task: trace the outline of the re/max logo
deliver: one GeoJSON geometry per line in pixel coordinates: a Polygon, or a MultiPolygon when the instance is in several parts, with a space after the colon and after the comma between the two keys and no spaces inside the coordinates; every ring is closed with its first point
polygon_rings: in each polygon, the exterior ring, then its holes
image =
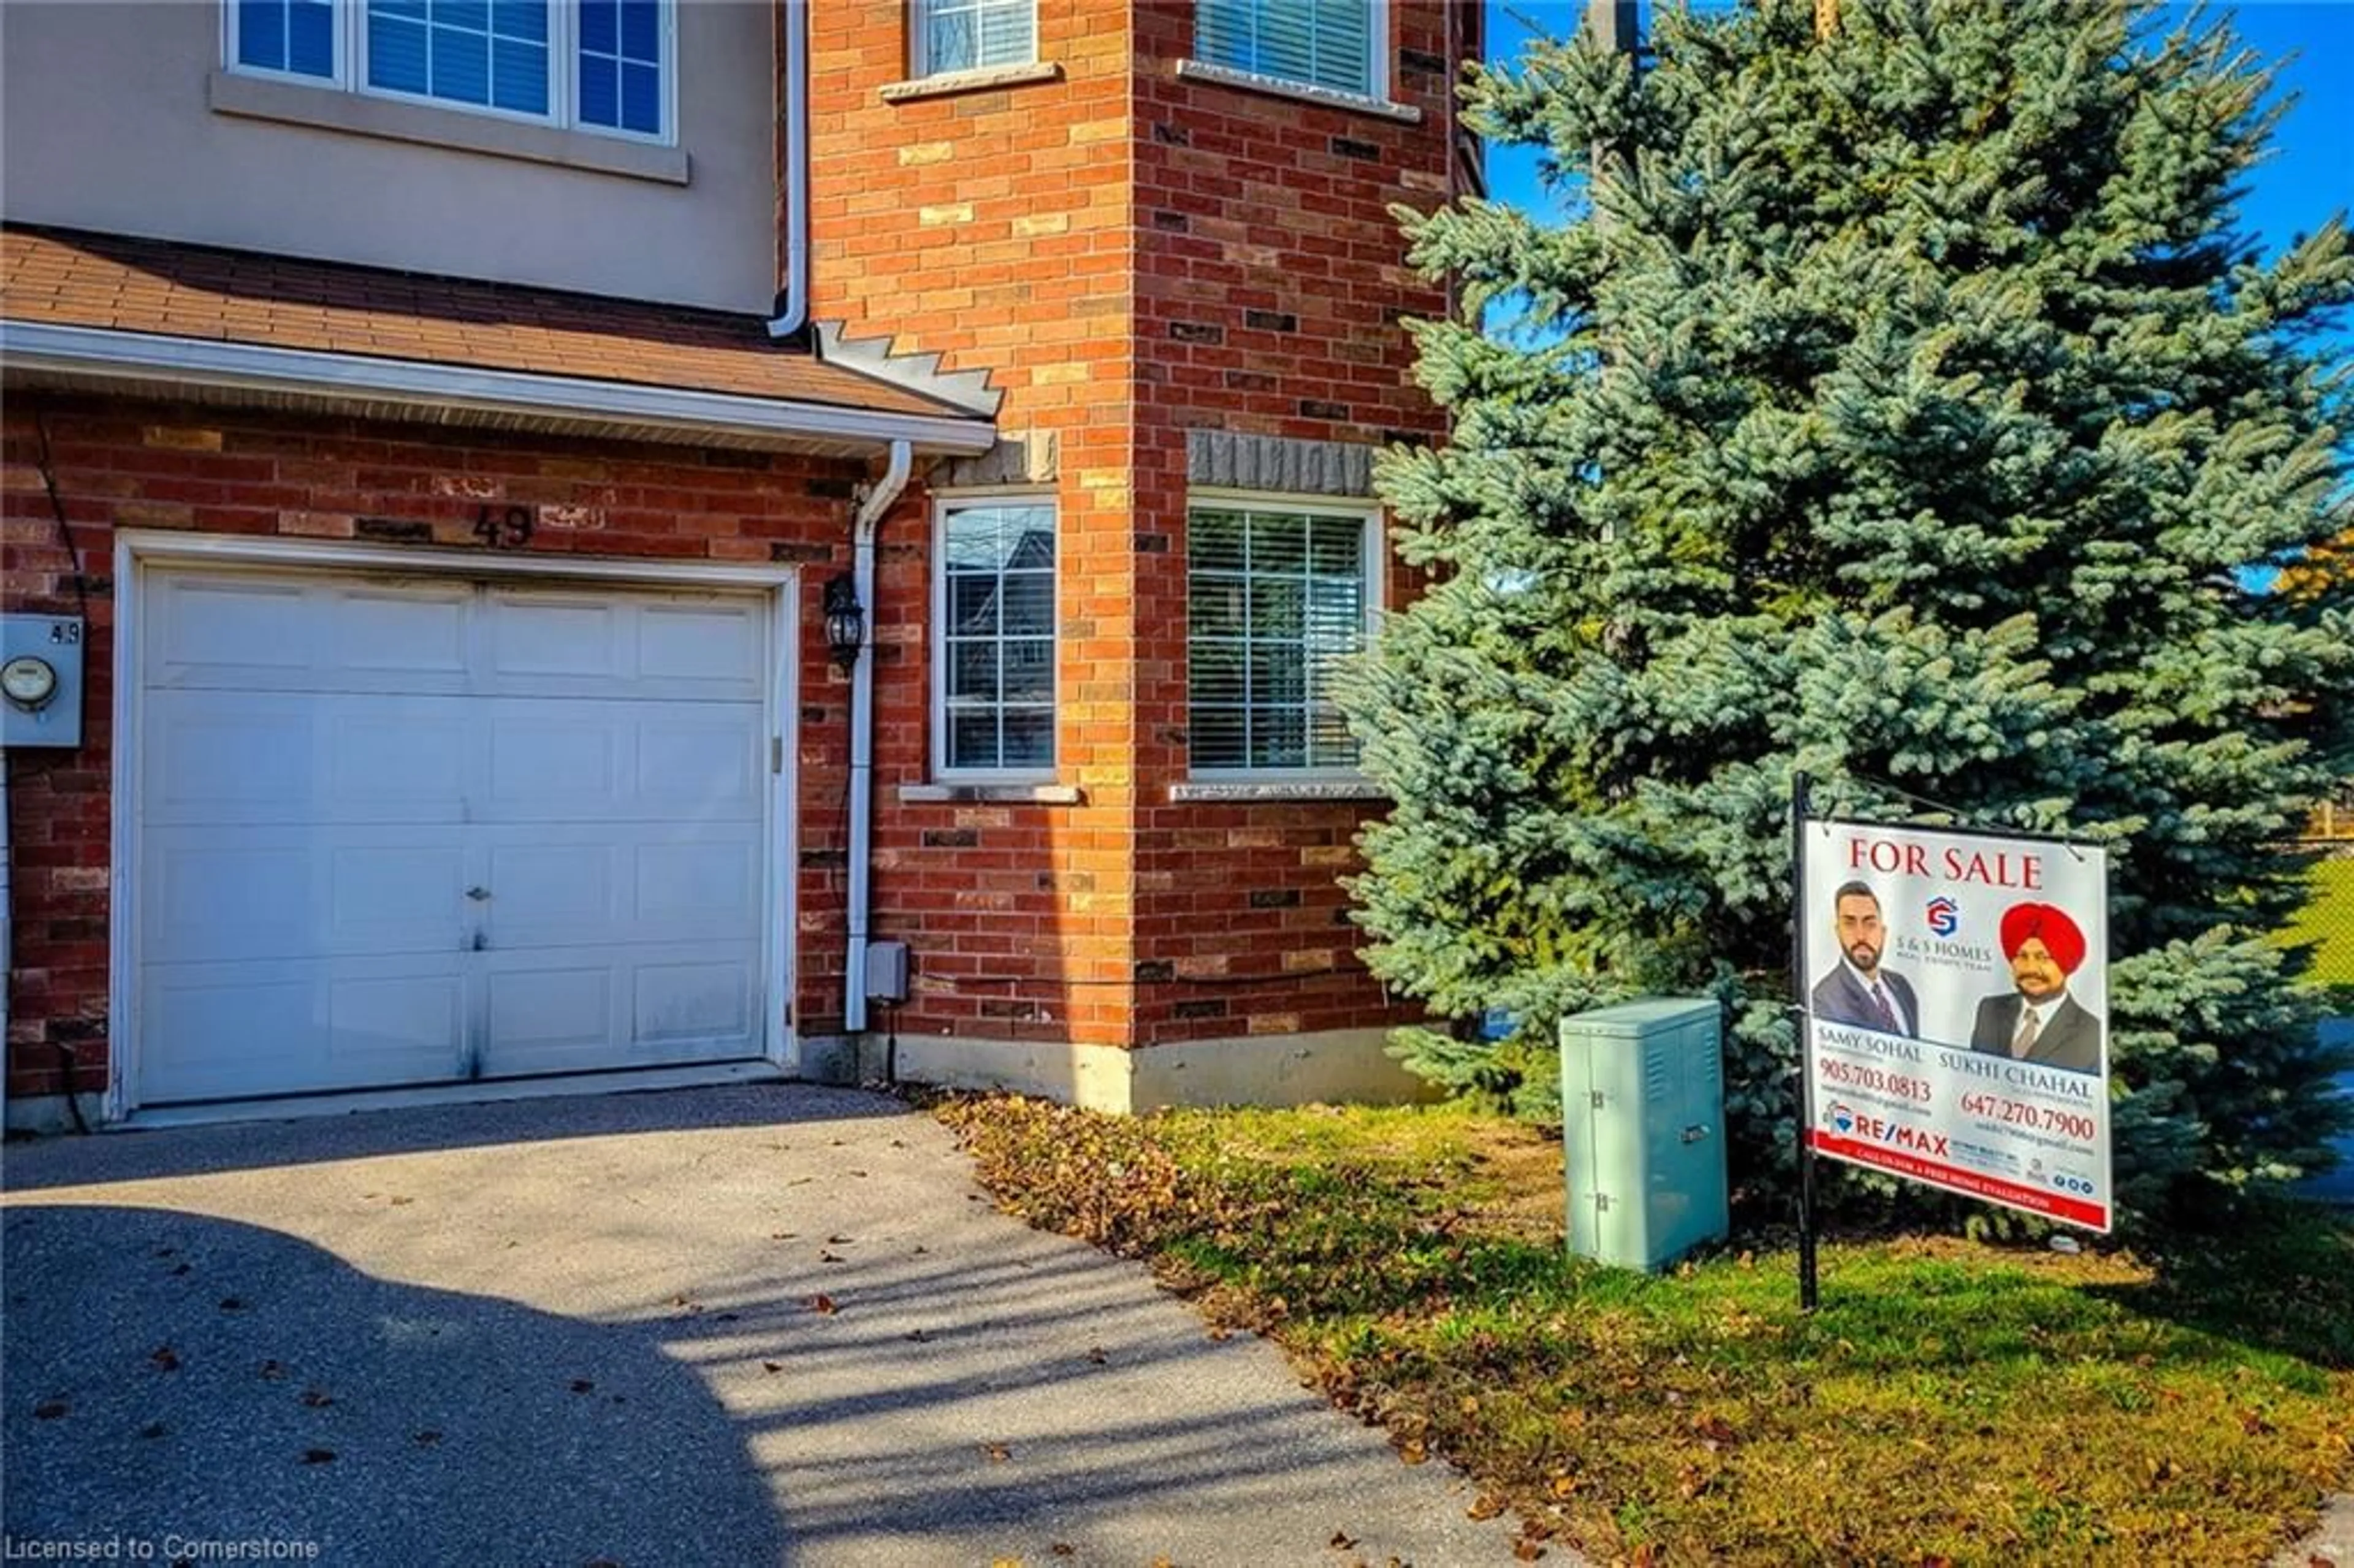
{"type": "Polygon", "coordinates": [[[1853,1135],[1864,1140],[1882,1143],[1931,1157],[1945,1158],[1948,1156],[1948,1141],[1946,1135],[1925,1131],[1874,1116],[1858,1115],[1854,1119],[1853,1135]]]}

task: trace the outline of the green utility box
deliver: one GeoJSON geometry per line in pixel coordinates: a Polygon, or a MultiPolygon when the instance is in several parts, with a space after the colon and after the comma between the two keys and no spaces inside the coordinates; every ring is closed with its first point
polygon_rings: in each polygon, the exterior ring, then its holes
{"type": "Polygon", "coordinates": [[[1564,1018],[1559,1027],[1570,1250],[1610,1265],[1656,1271],[1701,1244],[1727,1234],[1729,1213],[1723,1118],[1720,1004],[1706,1000],[1654,1000],[1617,1005],[1564,1018]]]}

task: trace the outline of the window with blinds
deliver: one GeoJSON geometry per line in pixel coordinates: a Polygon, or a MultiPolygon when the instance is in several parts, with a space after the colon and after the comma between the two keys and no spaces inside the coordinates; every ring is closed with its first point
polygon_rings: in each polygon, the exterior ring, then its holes
{"type": "Polygon", "coordinates": [[[1051,778],[1055,759],[1055,512],[1050,500],[992,501],[983,503],[947,502],[938,523],[934,753],[937,771],[951,777],[1051,778]]]}
{"type": "Polygon", "coordinates": [[[927,76],[1005,65],[1031,64],[1036,58],[1035,0],[916,0],[917,28],[916,58],[919,73],[927,76]]]}
{"type": "Polygon", "coordinates": [[[1341,664],[1364,648],[1373,575],[1367,515],[1242,505],[1204,505],[1191,510],[1188,521],[1188,728],[1191,770],[1197,776],[1354,770],[1359,756],[1357,743],[1331,698],[1341,664]]]}
{"type": "Polygon", "coordinates": [[[1294,83],[1364,96],[1376,96],[1374,41],[1377,0],[1198,0],[1196,57],[1203,61],[1294,83]]]}

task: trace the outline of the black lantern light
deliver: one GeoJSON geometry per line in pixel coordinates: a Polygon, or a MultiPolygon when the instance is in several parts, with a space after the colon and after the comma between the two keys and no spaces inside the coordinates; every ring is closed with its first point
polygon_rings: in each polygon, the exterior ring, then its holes
{"type": "Polygon", "coordinates": [[[824,587],[822,605],[826,641],[833,662],[845,673],[855,665],[865,636],[865,612],[858,599],[854,580],[848,573],[833,577],[824,587]]]}

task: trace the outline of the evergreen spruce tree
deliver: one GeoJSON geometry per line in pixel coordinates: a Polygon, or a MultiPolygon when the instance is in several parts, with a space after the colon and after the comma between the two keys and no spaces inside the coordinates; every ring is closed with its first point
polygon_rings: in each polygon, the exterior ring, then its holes
{"type": "Polygon", "coordinates": [[[1349,698],[1370,771],[1394,797],[1354,887],[1374,969],[1437,1018],[1395,1047],[1416,1072],[1540,1117],[1557,1110],[1553,1018],[1635,994],[1715,994],[1729,1005],[1728,1098],[1739,1175],[1786,1172],[1795,1143],[1787,808],[1794,768],[1818,778],[1818,807],[1853,816],[2060,832],[2112,846],[2111,1021],[2120,1196],[2146,1212],[2181,1177],[2273,1180],[2319,1162],[2338,1124],[2312,998],[2268,937],[2298,897],[2305,868],[2278,849],[2350,757],[2354,587],[2268,593],[2262,577],[2354,524],[2335,417],[2349,386],[2319,332],[2354,292],[2342,219],[2264,265],[2233,206],[2271,132],[2270,74],[2205,19],[2174,29],[2133,0],[1848,0],[1821,38],[1807,0],[1755,0],[1733,15],[1661,14],[1647,69],[1583,44],[1539,47],[1516,72],[1474,73],[1468,118],[1489,137],[1541,148],[1549,186],[1575,210],[1555,225],[1478,199],[1405,220],[1416,264],[1462,283],[1461,319],[1417,325],[1421,379],[1454,417],[1444,448],[1388,457],[1382,486],[1433,587],[1390,623],[1349,698]],[[1521,1020],[1510,1039],[1481,1040],[1473,1021],[1497,1008],[1521,1020]],[[1959,819],[1908,807],[1866,778],[1952,806],[1959,819]],[[1519,330],[1481,328],[1509,307],[1519,330]]]}

